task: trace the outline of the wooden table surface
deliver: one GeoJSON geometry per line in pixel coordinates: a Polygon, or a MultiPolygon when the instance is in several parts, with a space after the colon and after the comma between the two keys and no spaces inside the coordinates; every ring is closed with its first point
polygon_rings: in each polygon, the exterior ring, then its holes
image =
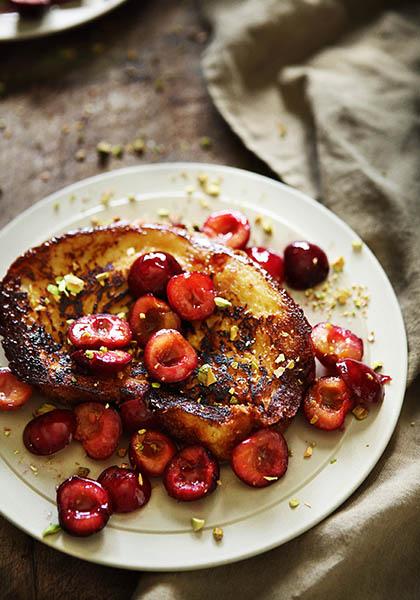
{"type": "MultiPolygon", "coordinates": [[[[50,193],[76,181],[103,171],[140,163],[182,160],[215,162],[238,166],[267,174],[268,169],[247,151],[216,112],[207,93],[200,69],[200,56],[209,38],[193,2],[176,0],[132,0],[105,17],[77,30],[41,40],[0,45],[0,227],[33,203],[50,193]],[[96,148],[99,141],[125,146],[140,136],[146,141],[146,150],[142,156],[126,151],[122,158],[113,157],[105,166],[98,163],[96,148]]],[[[95,599],[110,600],[130,597],[141,574],[98,566],[63,555],[32,539],[0,517],[0,599],[5,600],[95,599]]]]}

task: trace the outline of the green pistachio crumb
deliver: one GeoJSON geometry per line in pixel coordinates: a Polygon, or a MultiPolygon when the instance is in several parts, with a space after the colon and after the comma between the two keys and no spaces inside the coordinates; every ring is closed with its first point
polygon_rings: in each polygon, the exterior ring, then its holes
{"type": "Polygon", "coordinates": [[[210,137],[206,136],[202,136],[199,141],[200,145],[201,148],[206,150],[210,149],[212,145],[212,141],[210,137]]]}
{"type": "Polygon", "coordinates": [[[206,386],[207,387],[215,383],[217,380],[214,374],[210,365],[208,364],[204,364],[199,368],[197,377],[199,382],[206,386]]]}
{"type": "Polygon", "coordinates": [[[205,524],[205,520],[200,518],[192,517],[191,520],[192,529],[196,532],[201,531],[205,524]]]}
{"type": "Polygon", "coordinates": [[[151,386],[153,386],[151,387],[157,389],[161,387],[161,384],[158,382],[152,382],[151,386]]]}
{"type": "Polygon", "coordinates": [[[42,533],[42,538],[59,533],[61,530],[61,526],[58,524],[50,524],[42,533]]]}
{"type": "Polygon", "coordinates": [[[289,505],[291,509],[293,509],[297,508],[300,504],[299,500],[295,498],[293,498],[289,500],[289,505]]]}
{"type": "Polygon", "coordinates": [[[218,527],[215,527],[213,530],[213,538],[214,538],[216,542],[221,542],[223,538],[224,533],[222,528],[218,527]]]}
{"type": "Polygon", "coordinates": [[[224,309],[232,306],[232,303],[228,300],[224,298],[217,296],[216,296],[214,300],[217,307],[221,309],[224,309]]]}

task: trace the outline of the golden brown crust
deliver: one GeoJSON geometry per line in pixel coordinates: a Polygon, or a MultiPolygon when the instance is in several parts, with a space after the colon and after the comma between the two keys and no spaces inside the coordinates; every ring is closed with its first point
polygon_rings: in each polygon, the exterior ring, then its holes
{"type": "Polygon", "coordinates": [[[0,332],[4,349],[12,370],[21,379],[37,387],[44,393],[68,404],[89,400],[121,402],[130,397],[146,396],[167,430],[184,441],[202,441],[220,458],[227,458],[233,445],[257,426],[266,426],[285,421],[296,414],[304,392],[314,373],[314,359],[309,339],[310,327],[301,310],[265,271],[256,267],[244,253],[233,251],[198,235],[192,236],[181,230],[162,226],[135,226],[123,224],[103,228],[79,230],[51,240],[31,250],[15,261],[0,285],[0,332]],[[132,300],[126,285],[127,271],[137,255],[150,250],[161,250],[171,252],[185,269],[202,271],[212,275],[218,295],[231,301],[231,306],[217,312],[205,322],[186,325],[185,335],[197,350],[200,365],[209,363],[217,381],[208,386],[198,381],[196,374],[180,385],[163,386],[158,390],[150,389],[141,356],[136,356],[131,365],[117,377],[99,379],[76,371],[70,357],[66,321],[84,314],[103,312],[117,313],[130,307],[132,300]],[[61,296],[58,302],[46,290],[48,284],[54,284],[56,277],[73,272],[85,282],[84,289],[75,296],[61,296]],[[96,276],[108,271],[109,277],[103,286],[96,276]]]}

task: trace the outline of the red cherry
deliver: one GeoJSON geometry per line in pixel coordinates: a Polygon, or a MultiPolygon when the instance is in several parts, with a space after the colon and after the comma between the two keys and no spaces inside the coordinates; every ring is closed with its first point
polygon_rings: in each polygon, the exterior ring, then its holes
{"type": "Polygon", "coordinates": [[[232,210],[225,210],[212,213],[207,219],[202,227],[202,231],[208,236],[212,238],[217,238],[217,241],[235,249],[241,249],[245,247],[250,237],[250,226],[246,217],[240,212],[232,210]]]}
{"type": "Polygon", "coordinates": [[[210,451],[199,445],[194,445],[184,448],[175,455],[169,463],[165,471],[163,482],[169,496],[181,501],[192,501],[200,499],[214,491],[217,486],[217,481],[219,478],[219,466],[217,461],[210,451]]]}
{"type": "Polygon", "coordinates": [[[108,493],[101,484],[91,479],[74,476],[64,481],[59,487],[57,491],[57,501],[59,522],[62,529],[74,536],[84,537],[98,532],[105,527],[111,514],[110,500],[108,493]]]}
{"type": "Polygon", "coordinates": [[[9,2],[13,8],[25,17],[40,17],[47,7],[51,5],[52,0],[9,0],[9,2]]]}
{"type": "Polygon", "coordinates": [[[282,434],[270,429],[261,429],[237,445],[232,452],[231,461],[232,468],[236,475],[246,484],[253,487],[265,487],[275,482],[285,474],[288,466],[288,449],[287,444],[282,434]]]}
{"type": "Polygon", "coordinates": [[[77,427],[74,436],[75,439],[81,442],[85,451],[91,458],[100,460],[108,458],[116,451],[122,431],[121,420],[117,412],[111,408],[106,408],[103,404],[92,402],[77,405],[74,410],[77,422],[77,427]]]}
{"type": "Polygon", "coordinates": [[[132,466],[152,477],[157,477],[162,475],[168,463],[176,452],[176,446],[169,437],[159,431],[149,430],[141,430],[133,435],[130,441],[129,450],[129,456],[132,466]]]}
{"type": "Polygon", "coordinates": [[[383,400],[384,394],[384,389],[382,383],[382,376],[380,376],[368,366],[356,360],[349,358],[338,361],[336,366],[340,374],[353,396],[358,402],[363,404],[376,403],[383,400]]]}
{"type": "Polygon", "coordinates": [[[161,296],[165,294],[167,283],[171,277],[182,272],[182,268],[173,256],[164,252],[149,252],[137,258],[131,267],[128,277],[128,283],[130,290],[135,297],[141,296],[149,292],[161,296]]]}
{"type": "Polygon", "coordinates": [[[280,283],[282,283],[284,276],[283,258],[278,254],[263,247],[250,247],[245,250],[246,253],[251,259],[265,270],[275,279],[280,283]]]}
{"type": "Polygon", "coordinates": [[[111,501],[112,511],[116,513],[128,513],[136,510],[144,506],[149,501],[151,494],[151,484],[147,477],[130,469],[122,468],[115,466],[110,466],[102,472],[98,478],[98,482],[107,490],[111,501]]]}
{"type": "Polygon", "coordinates": [[[357,360],[361,360],[363,353],[363,341],[351,331],[327,322],[323,322],[318,324],[312,329],[311,338],[316,356],[325,367],[334,368],[337,361],[346,358],[352,358],[357,360]]]}
{"type": "Polygon", "coordinates": [[[132,433],[144,427],[152,427],[157,424],[157,420],[152,411],[148,408],[143,398],[135,398],[134,399],[128,400],[122,403],[119,408],[124,432],[132,433]]]}
{"type": "Polygon", "coordinates": [[[214,298],[215,294],[213,282],[209,276],[198,272],[186,273],[171,278],[168,283],[167,290],[168,300],[172,307],[183,319],[191,321],[198,320],[202,320],[208,317],[214,312],[215,306],[214,298]]]}
{"type": "Polygon", "coordinates": [[[328,259],[323,250],[316,245],[305,241],[295,241],[287,246],[284,253],[284,260],[285,278],[288,285],[297,290],[304,290],[319,284],[327,278],[329,270],[329,264],[328,259]]]}
{"type": "Polygon", "coordinates": [[[122,350],[77,350],[70,355],[76,364],[90,372],[100,375],[106,376],[110,376],[120,371],[132,361],[132,354],[122,350]]]}
{"type": "Polygon", "coordinates": [[[197,365],[198,361],[196,353],[194,349],[190,344],[178,331],[171,329],[165,329],[157,332],[151,337],[146,346],[144,353],[144,359],[145,365],[150,375],[162,382],[172,383],[183,381],[193,372],[197,365]]]}
{"type": "Polygon", "coordinates": [[[339,377],[321,377],[309,388],[304,399],[303,406],[304,413],[308,421],[317,428],[324,430],[334,430],[342,427],[346,416],[353,405],[349,390],[343,380],[339,377]]]}
{"type": "Polygon", "coordinates": [[[8,368],[0,368],[0,411],[9,411],[17,409],[24,405],[28,401],[32,394],[32,387],[16,378],[8,368]]]}
{"type": "Polygon", "coordinates": [[[31,420],[26,426],[23,433],[23,441],[27,449],[34,454],[41,455],[48,455],[56,453],[66,447],[71,441],[76,428],[76,418],[74,414],[71,410],[59,409],[54,409],[31,420]]]}
{"type": "Polygon", "coordinates": [[[151,294],[148,294],[139,298],[134,305],[131,312],[129,321],[134,334],[140,345],[144,347],[153,334],[162,329],[172,329],[181,330],[181,321],[178,315],[172,311],[169,305],[151,294]]]}
{"type": "Polygon", "coordinates": [[[110,314],[91,314],[79,318],[70,325],[68,332],[68,336],[72,344],[78,348],[89,349],[97,349],[103,346],[110,350],[124,347],[128,345],[132,339],[132,335],[130,327],[126,320],[110,314]]]}

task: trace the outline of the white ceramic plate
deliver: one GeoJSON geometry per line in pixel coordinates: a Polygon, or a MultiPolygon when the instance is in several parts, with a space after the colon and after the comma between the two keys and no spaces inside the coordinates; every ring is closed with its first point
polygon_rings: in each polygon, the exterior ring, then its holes
{"type": "MultiPolygon", "coordinates": [[[[382,361],[393,382],[387,387],[385,401],[362,422],[348,415],[345,432],[320,432],[297,417],[285,435],[293,453],[286,476],[276,484],[261,490],[251,489],[239,482],[227,466],[222,469],[222,486],[208,498],[192,503],[177,503],[167,496],[159,481],[153,483],[152,499],[144,509],[128,516],[113,516],[107,528],[93,537],[80,540],[62,533],[44,539],[45,543],[59,550],[94,562],[131,569],[162,570],[194,569],[224,564],[258,554],[286,542],[312,527],[340,506],[365,479],[382,454],[396,425],[405,389],[407,357],[405,332],[399,306],[390,284],[378,262],[366,246],[359,254],[351,250],[357,235],[333,214],[305,195],[275,181],[252,173],[222,166],[186,163],[134,167],[105,174],[77,183],[43,200],[11,222],[0,234],[0,270],[3,275],[11,262],[23,251],[57,233],[88,224],[92,218],[107,220],[115,216],[156,220],[158,208],[164,208],[190,222],[202,222],[209,211],[222,207],[239,207],[254,224],[257,213],[272,222],[275,234],[268,238],[259,225],[253,225],[253,240],[280,250],[293,239],[308,239],[322,246],[332,260],[340,256],[345,258],[346,266],[335,285],[339,288],[361,285],[368,287],[371,297],[366,319],[358,309],[352,319],[340,314],[353,303],[351,299],[332,316],[333,320],[350,327],[365,340],[365,362],[382,361]],[[220,180],[221,197],[207,197],[196,182],[199,173],[207,173],[210,181],[220,180]],[[190,521],[192,516],[204,518],[207,524],[200,534],[192,533],[190,521]],[[216,525],[224,529],[224,539],[219,544],[214,541],[211,530],[216,525]],[[304,451],[311,442],[316,444],[311,459],[303,458],[304,451]],[[297,508],[291,509],[288,502],[293,497],[301,502],[297,508]],[[104,194],[111,199],[106,208],[100,201],[104,194]],[[375,343],[367,342],[368,333],[375,331],[375,343]],[[127,198],[136,193],[135,202],[127,198]]],[[[38,540],[48,524],[56,522],[55,487],[59,482],[74,473],[78,464],[89,467],[94,478],[105,466],[125,461],[117,458],[99,464],[87,459],[77,443],[51,459],[30,455],[21,444],[21,431],[42,398],[37,397],[16,414],[0,413],[0,510],[5,517],[38,540]],[[9,436],[3,435],[3,427],[12,429],[9,436]]],[[[312,324],[325,319],[325,314],[306,309],[312,324]]],[[[299,300],[308,302],[303,294],[293,294],[299,300]]]]}
{"type": "Polygon", "coordinates": [[[21,18],[17,12],[2,12],[7,5],[6,0],[0,0],[0,41],[20,40],[44,36],[56,32],[62,31],[80,25],[96,18],[126,1],[124,0],[76,0],[67,2],[60,5],[55,5],[45,11],[45,13],[39,18],[21,18]]]}

